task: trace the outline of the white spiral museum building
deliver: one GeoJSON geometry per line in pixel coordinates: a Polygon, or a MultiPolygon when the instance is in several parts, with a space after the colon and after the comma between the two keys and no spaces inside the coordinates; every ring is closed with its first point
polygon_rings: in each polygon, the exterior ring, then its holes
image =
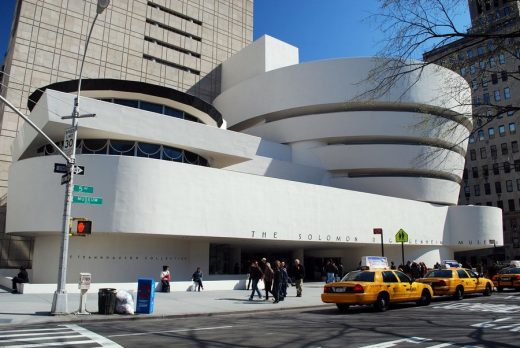
{"type": "MultiPolygon", "coordinates": [[[[80,272],[92,272],[94,283],[132,282],[141,277],[157,277],[164,263],[173,268],[173,281],[187,280],[197,266],[204,268],[206,280],[241,279],[250,259],[302,259],[306,265],[308,279],[319,279],[323,259],[335,258],[348,270],[356,267],[361,256],[381,254],[380,237],[373,234],[373,228],[383,228],[385,255],[400,264],[402,246],[393,239],[398,230],[404,229],[410,238],[405,247],[406,260],[425,261],[428,265],[453,256],[454,251],[502,245],[502,222],[500,208],[456,205],[463,171],[467,137],[471,128],[469,87],[461,77],[446,69],[429,65],[424,71],[408,73],[382,97],[367,93],[374,86],[366,79],[378,61],[371,58],[342,59],[298,64],[298,49],[270,37],[262,37],[221,65],[221,92],[212,105],[179,91],[142,82],[99,79],[84,80],[80,112],[97,114],[95,118],[80,119],[77,163],[85,168],[85,175],[75,176],[75,183],[95,188],[90,196],[102,198],[102,205],[73,204],[72,215],[93,220],[93,234],[87,238],[70,238],[68,282],[75,282],[80,272]]],[[[54,163],[64,162],[37,133],[25,125],[16,140],[9,180],[7,232],[35,237],[32,280],[37,283],[56,282],[64,191],[59,175],[53,172],[54,163]]],[[[76,80],[47,86],[44,93],[34,92],[31,119],[59,144],[69,123],[60,118],[72,110],[76,80]]]]}

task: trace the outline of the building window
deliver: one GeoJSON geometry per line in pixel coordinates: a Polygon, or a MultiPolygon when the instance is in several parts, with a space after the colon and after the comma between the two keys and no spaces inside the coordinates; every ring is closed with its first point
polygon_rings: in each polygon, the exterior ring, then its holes
{"type": "Polygon", "coordinates": [[[508,75],[507,71],[503,70],[501,72],[501,77],[502,81],[507,81],[508,79],[508,75]]]}
{"type": "Polygon", "coordinates": [[[479,140],[483,140],[485,139],[484,135],[484,131],[483,130],[479,130],[478,132],[478,136],[479,140]]]}
{"type": "Polygon", "coordinates": [[[469,186],[465,186],[464,189],[465,197],[470,197],[470,188],[469,186]]]}
{"type": "Polygon", "coordinates": [[[487,88],[488,84],[488,80],[486,76],[483,76],[481,79],[481,81],[483,88],[487,88]]]}
{"type": "Polygon", "coordinates": [[[467,56],[469,59],[473,58],[473,53],[472,49],[468,49],[467,52],[467,56]]]}
{"type": "Polygon", "coordinates": [[[460,67],[460,74],[461,76],[465,76],[466,72],[466,67],[462,67],[461,69],[460,67]]]}
{"type": "Polygon", "coordinates": [[[479,66],[481,70],[484,70],[486,67],[486,61],[481,60],[480,62],[479,60],[479,66]]]}
{"type": "Polygon", "coordinates": [[[480,153],[481,159],[485,159],[487,158],[487,154],[486,149],[487,148],[483,147],[481,148],[480,149],[480,153]]]}
{"type": "Polygon", "coordinates": [[[507,116],[511,116],[513,115],[515,111],[512,109],[512,105],[507,105],[507,116]]]}
{"type": "Polygon", "coordinates": [[[472,167],[472,177],[474,178],[478,178],[478,167],[472,167]]]}
{"type": "Polygon", "coordinates": [[[509,130],[510,134],[515,134],[516,132],[516,124],[514,123],[509,123],[509,130]]]}
{"type": "Polygon", "coordinates": [[[515,173],[516,172],[520,172],[520,160],[516,159],[518,160],[514,160],[515,173]]]}
{"type": "Polygon", "coordinates": [[[483,96],[483,103],[486,105],[490,104],[490,97],[489,93],[484,93],[483,96]]]}
{"type": "Polygon", "coordinates": [[[471,151],[470,149],[470,158],[472,161],[476,160],[476,152],[473,148],[471,151]]]}
{"type": "Polygon", "coordinates": [[[508,148],[507,143],[502,143],[501,146],[501,154],[503,155],[507,155],[508,153],[508,148]]]}
{"type": "Polygon", "coordinates": [[[490,195],[491,193],[490,187],[490,183],[485,183],[484,186],[484,190],[486,195],[490,195]]]}
{"type": "Polygon", "coordinates": [[[463,170],[463,180],[467,180],[468,176],[468,170],[469,169],[465,168],[463,170]]]}
{"type": "Polygon", "coordinates": [[[495,182],[495,191],[497,194],[501,194],[502,193],[501,182],[495,182]]]}
{"type": "MultiPolygon", "coordinates": [[[[496,65],[496,60],[494,56],[493,56],[489,58],[489,63],[490,67],[495,67],[496,65]]],[[[496,77],[496,74],[495,75],[496,77]]]]}
{"type": "Polygon", "coordinates": [[[506,100],[510,99],[511,95],[510,94],[510,89],[509,87],[505,87],[504,90],[504,99],[506,100]]]}
{"type": "Polygon", "coordinates": [[[520,191],[520,179],[516,179],[517,189],[517,191],[520,191]]]}
{"type": "Polygon", "coordinates": [[[473,134],[472,133],[469,137],[469,143],[475,143],[475,135],[473,134]]]}
{"type": "Polygon", "coordinates": [[[490,139],[493,139],[495,136],[494,128],[493,127],[489,127],[491,128],[488,128],[488,135],[490,139]]]}
{"type": "Polygon", "coordinates": [[[504,162],[504,172],[506,173],[510,173],[511,169],[510,167],[510,163],[507,161],[508,162],[504,162]]]}
{"type": "Polygon", "coordinates": [[[518,142],[519,141],[512,141],[511,144],[512,151],[513,153],[517,153],[519,151],[518,142]]]}
{"type": "Polygon", "coordinates": [[[506,188],[507,192],[513,192],[513,187],[512,180],[507,180],[506,183],[506,188]]]}
{"type": "Polygon", "coordinates": [[[488,165],[483,165],[482,167],[483,175],[484,177],[488,177],[489,175],[488,165]]]}
{"type": "Polygon", "coordinates": [[[501,209],[503,209],[503,201],[499,200],[501,201],[497,201],[497,207],[501,209]]]}
{"type": "Polygon", "coordinates": [[[499,134],[500,136],[504,136],[505,134],[505,127],[504,125],[500,125],[498,129],[499,130],[499,134]]]}
{"type": "Polygon", "coordinates": [[[500,101],[501,99],[500,91],[499,90],[495,90],[494,93],[494,97],[495,101],[500,101]]]}
{"type": "Polygon", "coordinates": [[[502,53],[500,53],[499,56],[499,61],[500,65],[501,65],[505,64],[505,55],[502,53]]]}
{"type": "Polygon", "coordinates": [[[474,185],[474,195],[476,196],[480,196],[480,185],[474,185]]]}
{"type": "Polygon", "coordinates": [[[508,205],[509,211],[515,211],[515,204],[514,199],[509,199],[508,201],[508,205]]]}
{"type": "Polygon", "coordinates": [[[478,47],[477,48],[477,55],[479,55],[479,56],[484,54],[484,47],[480,46],[478,47]]]}
{"type": "Polygon", "coordinates": [[[496,145],[491,145],[490,150],[491,154],[491,158],[494,159],[498,158],[497,157],[497,150],[496,145]]]}
{"type": "Polygon", "coordinates": [[[498,163],[494,163],[493,166],[493,173],[494,175],[498,175],[499,173],[499,167],[498,163]]]}
{"type": "Polygon", "coordinates": [[[496,73],[492,73],[491,76],[492,84],[497,84],[498,82],[498,78],[496,73]]]}
{"type": "Polygon", "coordinates": [[[492,206],[492,202],[486,202],[486,206],[492,206]]]}
{"type": "Polygon", "coordinates": [[[475,74],[476,72],[476,64],[471,64],[470,67],[470,72],[471,74],[475,74]]]}

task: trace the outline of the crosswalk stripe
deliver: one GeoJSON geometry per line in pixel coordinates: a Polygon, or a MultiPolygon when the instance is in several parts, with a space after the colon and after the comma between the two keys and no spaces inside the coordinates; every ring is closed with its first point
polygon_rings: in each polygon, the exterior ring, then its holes
{"type": "Polygon", "coordinates": [[[99,344],[103,347],[110,348],[123,348],[123,347],[110,340],[107,338],[97,334],[91,331],[74,324],[63,325],[77,332],[80,333],[85,337],[89,338],[93,341],[99,344]]]}
{"type": "Polygon", "coordinates": [[[58,336],[40,337],[24,338],[14,339],[2,340],[1,339],[0,344],[2,344],[6,342],[26,342],[42,340],[49,340],[58,338],[60,339],[79,338],[83,336],[80,334],[73,334],[75,335],[62,336],[58,336]]]}
{"type": "Polygon", "coordinates": [[[33,348],[44,347],[72,345],[88,344],[92,344],[93,342],[89,340],[84,340],[80,341],[76,341],[58,342],[53,342],[38,344],[15,345],[2,346],[5,348],[33,348]]]}
{"type": "MultiPolygon", "coordinates": [[[[66,331],[62,331],[45,333],[40,333],[42,332],[36,333],[27,333],[23,334],[24,338],[26,336],[36,336],[51,335],[64,334],[71,333],[70,329],[66,331]]],[[[0,335],[0,338],[19,337],[21,335],[19,334],[10,334],[6,335],[0,335]]],[[[63,328],[59,329],[62,330],[63,330],[63,328]]]]}
{"type": "Polygon", "coordinates": [[[54,328],[36,329],[27,329],[9,330],[4,330],[0,331],[1,333],[22,332],[27,332],[46,331],[57,331],[62,330],[64,329],[60,327],[58,328],[54,328]]]}

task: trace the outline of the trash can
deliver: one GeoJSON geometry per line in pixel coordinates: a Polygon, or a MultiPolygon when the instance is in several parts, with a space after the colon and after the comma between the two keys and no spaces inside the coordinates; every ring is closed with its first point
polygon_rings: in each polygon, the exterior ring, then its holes
{"type": "Polygon", "coordinates": [[[103,288],[99,289],[98,296],[98,314],[114,314],[116,303],[116,294],[117,290],[112,288],[103,288]]]}

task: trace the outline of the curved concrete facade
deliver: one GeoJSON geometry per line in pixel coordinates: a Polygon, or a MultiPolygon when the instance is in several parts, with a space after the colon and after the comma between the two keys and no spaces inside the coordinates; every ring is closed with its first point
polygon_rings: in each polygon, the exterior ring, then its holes
{"type": "Polygon", "coordinates": [[[461,180],[468,134],[471,126],[469,85],[459,76],[446,68],[427,66],[423,72],[409,72],[388,93],[375,97],[367,92],[375,86],[365,79],[379,61],[371,58],[357,58],[314,62],[283,67],[238,81],[216,98],[214,105],[224,114],[229,128],[288,145],[298,144],[293,150],[295,162],[327,169],[331,174],[330,185],[338,187],[442,204],[456,204],[458,197],[458,187],[461,180]],[[456,89],[457,96],[448,94],[456,89]],[[392,185],[387,185],[389,179],[392,185]]]}

